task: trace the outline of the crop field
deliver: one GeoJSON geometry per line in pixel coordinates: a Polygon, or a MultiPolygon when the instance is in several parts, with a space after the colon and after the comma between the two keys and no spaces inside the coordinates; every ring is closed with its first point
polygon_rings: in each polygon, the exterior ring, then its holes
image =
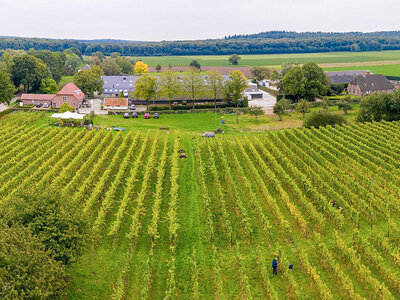
{"type": "Polygon", "coordinates": [[[20,186],[32,185],[38,193],[48,188],[61,189],[91,222],[93,238],[85,253],[69,270],[71,288],[70,299],[267,299],[394,299],[400,297],[400,215],[400,122],[368,123],[318,129],[293,129],[219,136],[215,139],[202,139],[181,131],[133,130],[118,132],[51,127],[39,122],[42,116],[34,113],[9,115],[0,120],[0,198],[12,198],[20,186]],[[271,261],[278,257],[278,275],[272,274],[271,261]],[[180,158],[180,149],[186,153],[187,158],[180,158]]]}
{"type": "MultiPolygon", "coordinates": [[[[242,55],[238,66],[279,66],[283,63],[288,62],[296,62],[301,64],[306,62],[313,61],[319,64],[348,63],[364,63],[378,61],[400,61],[400,52],[398,49],[393,51],[382,51],[360,52],[340,52],[320,53],[286,54],[247,55],[242,55]]],[[[193,59],[198,60],[202,66],[232,66],[228,61],[229,56],[219,55],[214,56],[210,55],[211,56],[164,56],[142,57],[134,57],[135,59],[139,58],[151,66],[155,66],[158,64],[165,66],[169,65],[174,66],[188,66],[193,59]]]]}

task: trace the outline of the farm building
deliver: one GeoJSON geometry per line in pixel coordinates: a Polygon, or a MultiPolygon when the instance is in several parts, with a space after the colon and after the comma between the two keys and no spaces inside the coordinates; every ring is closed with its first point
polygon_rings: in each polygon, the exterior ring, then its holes
{"type": "Polygon", "coordinates": [[[250,100],[258,99],[262,99],[263,97],[263,93],[258,89],[257,84],[251,83],[249,83],[249,86],[245,89],[244,93],[244,97],[245,96],[250,100]]]}
{"type": "Polygon", "coordinates": [[[329,81],[331,84],[340,83],[349,83],[353,81],[355,77],[362,75],[370,75],[374,74],[371,71],[367,70],[352,70],[348,71],[329,71],[325,72],[326,76],[327,76],[329,81]]]}
{"type": "Polygon", "coordinates": [[[55,96],[52,100],[52,107],[54,107],[59,108],[63,103],[67,103],[69,104],[74,108],[79,108],[82,104],[84,100],[85,96],[84,94],[74,83],[70,82],[61,89],[55,96]]]}
{"type": "Polygon", "coordinates": [[[105,98],[103,107],[104,109],[119,110],[124,110],[128,109],[128,99],[126,98],[105,98]]]}
{"type": "Polygon", "coordinates": [[[107,97],[119,97],[120,93],[122,92],[124,96],[127,96],[133,92],[135,88],[134,87],[136,80],[140,77],[138,76],[102,76],[102,78],[104,82],[102,91],[104,96],[107,97]]]}
{"type": "Polygon", "coordinates": [[[352,82],[348,85],[347,90],[348,94],[359,96],[364,96],[376,92],[384,92],[388,93],[394,91],[394,87],[392,83],[383,75],[379,74],[373,75],[361,75],[354,78],[352,82]]]}
{"type": "Polygon", "coordinates": [[[54,99],[55,94],[22,94],[20,99],[21,99],[22,106],[23,105],[29,105],[33,104],[35,105],[39,104],[43,105],[44,104],[48,104],[50,107],[51,105],[53,97],[54,99]]]}
{"type": "Polygon", "coordinates": [[[74,108],[79,108],[82,104],[85,97],[84,93],[73,83],[71,82],[66,85],[56,94],[21,94],[21,100],[23,105],[36,104],[49,104],[50,107],[54,108],[58,108],[64,103],[68,103],[74,108]]]}
{"type": "MultiPolygon", "coordinates": [[[[131,97],[135,89],[135,81],[141,76],[101,76],[104,82],[102,92],[105,98],[118,97],[122,94],[126,97],[131,97]]],[[[245,91],[244,95],[249,97],[251,101],[251,99],[259,99],[263,97],[263,93],[259,91],[256,84],[250,83],[249,87],[245,91]]],[[[204,74],[203,79],[206,86],[208,83],[208,76],[204,74]]],[[[224,81],[230,80],[228,75],[223,75],[224,81]]],[[[183,77],[178,75],[178,79],[183,83],[183,77]]],[[[176,100],[190,100],[185,98],[184,98],[176,100]]],[[[159,99],[162,101],[167,99],[159,99]]],[[[201,100],[207,100],[206,98],[201,100]]],[[[159,76],[154,76],[157,78],[159,76]]]]}

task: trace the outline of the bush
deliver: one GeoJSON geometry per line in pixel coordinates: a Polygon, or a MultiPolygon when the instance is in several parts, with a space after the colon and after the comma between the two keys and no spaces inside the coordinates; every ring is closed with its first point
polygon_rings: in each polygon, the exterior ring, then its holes
{"type": "Polygon", "coordinates": [[[17,226],[10,227],[2,223],[0,226],[0,297],[3,299],[49,299],[64,298],[67,293],[66,284],[67,286],[65,268],[61,262],[56,261],[49,251],[45,251],[45,246],[25,228],[17,226]]]}
{"type": "Polygon", "coordinates": [[[363,122],[368,121],[381,121],[379,120],[393,121],[400,120],[400,92],[398,91],[394,93],[378,93],[372,94],[362,99],[360,106],[360,114],[358,120],[363,122]]]}
{"type": "Polygon", "coordinates": [[[57,190],[51,190],[39,193],[33,189],[24,188],[8,201],[1,203],[0,212],[0,218],[4,220],[8,226],[20,226],[29,229],[44,245],[47,251],[50,251],[57,261],[60,261],[67,265],[76,259],[80,253],[87,237],[88,229],[88,222],[76,208],[70,204],[70,201],[57,190]]]}
{"type": "Polygon", "coordinates": [[[62,113],[69,111],[72,112],[74,111],[74,109],[71,105],[66,102],[67,103],[63,103],[60,107],[59,112],[62,113]]]}
{"type": "Polygon", "coordinates": [[[303,122],[303,126],[307,128],[316,127],[314,128],[324,127],[328,125],[341,125],[346,123],[346,119],[343,115],[333,114],[326,110],[318,110],[313,112],[307,116],[306,117],[303,122]]]}

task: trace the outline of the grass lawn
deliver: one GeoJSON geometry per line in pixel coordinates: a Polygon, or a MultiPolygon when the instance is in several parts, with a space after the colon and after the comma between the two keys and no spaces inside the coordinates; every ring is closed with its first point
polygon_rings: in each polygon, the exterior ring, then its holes
{"type": "MultiPolygon", "coordinates": [[[[246,131],[261,131],[273,129],[278,129],[302,126],[302,115],[298,113],[294,113],[284,116],[281,122],[277,116],[265,115],[259,116],[257,121],[254,116],[244,115],[239,115],[239,123],[237,123],[237,116],[234,114],[198,113],[192,114],[170,114],[160,115],[160,119],[144,119],[142,115],[135,119],[124,119],[122,115],[115,115],[95,116],[94,121],[94,125],[105,127],[120,126],[132,131],[141,130],[157,130],[163,127],[168,127],[171,131],[178,130],[182,132],[193,134],[203,133],[205,131],[213,131],[220,128],[227,133],[240,133],[246,131]],[[225,119],[225,124],[220,123],[225,119]]],[[[356,104],[346,117],[351,123],[356,116],[359,106],[356,104]]],[[[331,106],[330,111],[334,113],[344,113],[338,110],[337,106],[331,106]]],[[[313,108],[310,110],[317,110],[322,108],[313,108]]]]}
{"type": "Polygon", "coordinates": [[[59,81],[59,86],[63,86],[70,82],[71,81],[73,81],[73,76],[62,76],[60,83],[59,81]]]}

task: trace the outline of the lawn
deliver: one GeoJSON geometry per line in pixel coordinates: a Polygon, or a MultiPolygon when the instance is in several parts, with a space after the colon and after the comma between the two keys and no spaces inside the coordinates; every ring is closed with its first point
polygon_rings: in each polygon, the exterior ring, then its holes
{"type": "MultiPolygon", "coordinates": [[[[298,113],[292,113],[283,117],[283,121],[279,121],[278,116],[268,115],[259,116],[257,120],[254,116],[244,115],[239,115],[239,123],[237,123],[237,116],[233,114],[201,113],[195,113],[193,114],[170,114],[160,115],[160,119],[144,119],[142,115],[135,119],[124,119],[122,115],[115,115],[95,116],[94,121],[95,126],[110,127],[114,126],[123,127],[128,130],[132,131],[143,130],[157,130],[161,128],[169,128],[170,131],[178,130],[190,134],[198,134],[207,131],[213,131],[220,128],[226,133],[240,133],[244,131],[262,131],[272,129],[277,129],[295,127],[302,127],[302,115],[298,113]],[[226,124],[221,124],[223,119],[226,124]]],[[[359,108],[356,104],[354,110],[349,112],[346,116],[350,123],[353,121],[359,108]]],[[[334,113],[343,113],[335,106],[331,106],[330,111],[334,113]]],[[[313,108],[310,110],[317,110],[322,108],[313,108]]]]}
{"type": "Polygon", "coordinates": [[[63,86],[72,81],[73,81],[73,76],[62,76],[60,83],[59,81],[59,86],[63,86]]]}

